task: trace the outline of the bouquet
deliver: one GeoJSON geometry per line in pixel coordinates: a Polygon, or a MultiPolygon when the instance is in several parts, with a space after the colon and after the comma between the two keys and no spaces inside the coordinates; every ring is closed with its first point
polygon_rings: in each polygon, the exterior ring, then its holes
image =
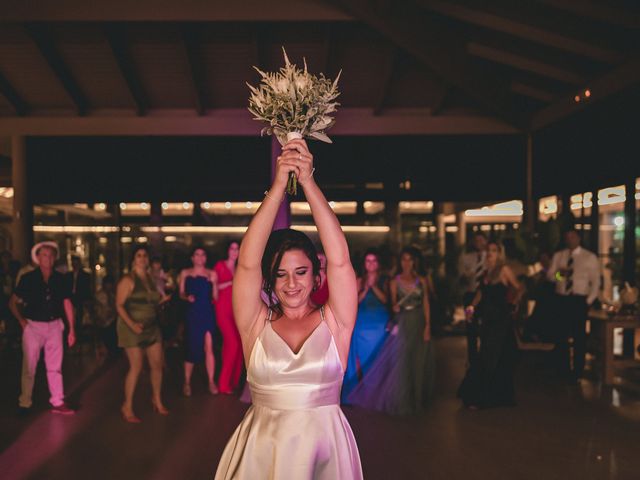
{"type": "MultiPolygon", "coordinates": [[[[261,130],[261,135],[274,134],[281,145],[295,138],[311,138],[332,144],[325,131],[332,127],[335,121],[331,114],[336,112],[339,103],[335,101],[339,94],[337,86],[341,71],[333,82],[321,73],[318,77],[307,72],[306,60],[304,60],[304,70],[289,62],[286,52],[283,47],[285,66],[275,73],[266,73],[253,66],[262,78],[260,84],[257,88],[247,84],[251,91],[248,108],[256,120],[264,121],[268,125],[261,130]]],[[[297,190],[297,180],[294,174],[290,173],[287,189],[288,194],[295,195],[297,190]]]]}

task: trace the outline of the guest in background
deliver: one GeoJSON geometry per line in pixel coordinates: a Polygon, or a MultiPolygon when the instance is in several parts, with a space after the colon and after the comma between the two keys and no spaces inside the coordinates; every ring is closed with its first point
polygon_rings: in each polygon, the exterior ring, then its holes
{"type": "Polygon", "coordinates": [[[318,249],[317,256],[320,263],[320,269],[319,273],[320,277],[319,284],[312,293],[310,298],[313,303],[319,307],[323,305],[327,302],[329,295],[329,287],[328,287],[326,271],[327,260],[326,256],[323,251],[319,250],[318,249]]]}
{"type": "Polygon", "coordinates": [[[473,300],[466,310],[468,316],[475,316],[480,321],[480,348],[477,361],[471,364],[457,393],[466,407],[473,409],[515,405],[514,377],[517,347],[513,329],[512,311],[514,305],[518,305],[524,290],[511,269],[505,263],[504,251],[501,245],[495,241],[490,241],[487,246],[486,265],[485,273],[473,300]],[[513,300],[513,305],[507,301],[510,296],[513,300]],[[509,288],[515,293],[509,295],[509,288]]]}
{"type": "Polygon", "coordinates": [[[91,275],[82,268],[82,262],[80,257],[76,255],[71,255],[71,270],[65,274],[71,293],[71,298],[74,308],[76,323],[76,331],[81,333],[84,322],[84,314],[87,305],[91,298],[91,275]]]}
{"type": "Polygon", "coordinates": [[[364,255],[364,270],[361,276],[357,279],[359,304],[355,327],[352,336],[348,364],[344,378],[341,396],[343,403],[347,403],[347,399],[352,390],[368,371],[386,338],[389,319],[389,311],[387,305],[389,298],[389,279],[381,274],[378,254],[375,249],[370,249],[364,255]]]}
{"type": "Polygon", "coordinates": [[[16,283],[16,277],[20,266],[19,262],[13,261],[11,252],[5,250],[0,255],[0,331],[4,333],[8,338],[16,340],[19,336],[20,327],[18,322],[12,314],[9,308],[9,302],[14,290],[16,283]]]}
{"type": "Polygon", "coordinates": [[[232,240],[226,244],[227,259],[216,262],[214,269],[218,277],[218,299],[216,303],[216,321],[222,335],[222,363],[219,380],[220,394],[232,394],[238,386],[243,364],[242,344],[233,314],[232,301],[232,287],[239,250],[239,241],[232,240]]]}
{"type": "Polygon", "coordinates": [[[559,325],[558,351],[562,358],[563,367],[569,374],[569,381],[574,383],[582,376],[585,364],[586,344],[586,322],[588,309],[598,296],[600,289],[600,267],[597,256],[581,246],[580,234],[575,229],[571,229],[564,234],[566,248],[554,254],[547,276],[549,280],[555,282],[558,305],[558,313],[557,317],[559,325]],[[569,348],[569,338],[573,339],[574,352],[573,359],[573,369],[570,361],[569,348]]]}
{"type": "Polygon", "coordinates": [[[215,326],[215,314],[212,301],[218,299],[218,276],[216,272],[206,268],[207,254],[203,247],[195,247],[191,254],[192,268],[184,270],[180,277],[180,297],[189,303],[186,314],[185,329],[186,333],[185,350],[183,394],[188,397],[192,395],[191,384],[191,378],[195,363],[200,363],[204,361],[207,373],[209,392],[214,395],[218,393],[218,388],[214,382],[215,360],[213,349],[213,337],[215,326]]]}
{"type": "Polygon", "coordinates": [[[95,294],[94,309],[94,313],[95,323],[98,329],[99,336],[108,354],[113,355],[119,352],[117,342],[116,323],[117,317],[115,287],[115,279],[110,275],[106,275],[102,280],[102,284],[100,290],[95,294]]]}
{"type": "Polygon", "coordinates": [[[175,339],[175,335],[177,327],[174,321],[171,298],[174,290],[174,283],[171,275],[164,270],[162,260],[160,256],[155,256],[151,259],[150,266],[150,273],[151,277],[155,283],[157,289],[163,297],[170,298],[163,305],[158,314],[159,323],[161,328],[163,339],[170,346],[175,339]]]}
{"type": "MultiPolygon", "coordinates": [[[[487,238],[482,232],[476,232],[473,237],[472,242],[472,250],[461,255],[459,262],[459,271],[461,283],[463,290],[463,304],[465,308],[470,305],[480,284],[480,279],[484,276],[485,270],[487,238]]],[[[473,363],[477,357],[478,353],[478,322],[475,316],[467,317],[466,329],[467,345],[467,360],[469,365],[473,363]]]]}
{"type": "Polygon", "coordinates": [[[64,391],[62,374],[64,317],[66,316],[69,328],[67,342],[70,347],[75,344],[75,331],[74,312],[69,289],[64,277],[52,268],[59,252],[57,244],[53,240],[36,243],[31,252],[32,263],[38,268],[23,275],[10,299],[9,308],[19,322],[23,329],[22,345],[23,349],[21,392],[19,399],[20,414],[27,413],[32,405],[32,394],[38,361],[43,349],[50,395],[51,412],[67,415],[76,413],[67,406],[64,400],[64,391]],[[19,303],[23,309],[18,308],[19,303]]]}
{"type": "Polygon", "coordinates": [[[166,301],[158,291],[155,283],[149,273],[149,255],[147,247],[143,245],[137,245],[133,248],[129,274],[123,276],[118,284],[116,295],[118,345],[125,349],[129,362],[129,369],[126,376],[124,386],[125,399],[121,411],[124,420],[130,423],[140,423],[140,419],[133,412],[133,396],[142,367],[145,353],[151,370],[152,404],[155,411],[162,415],[168,415],[169,411],[165,408],[161,396],[163,369],[163,358],[162,337],[158,319],[158,312],[161,302],[166,301]]]}
{"type": "Polygon", "coordinates": [[[173,290],[173,282],[171,276],[167,273],[165,271],[162,264],[162,259],[156,256],[151,259],[151,269],[150,274],[156,285],[157,290],[160,292],[163,297],[169,293],[169,291],[173,290]]]}
{"type": "Polygon", "coordinates": [[[548,342],[553,342],[558,338],[556,317],[557,313],[557,305],[555,291],[555,283],[548,278],[552,257],[548,252],[544,251],[539,254],[539,260],[540,270],[532,277],[531,294],[531,299],[535,301],[535,306],[525,326],[525,336],[528,340],[548,342]]]}
{"type": "Polygon", "coordinates": [[[426,402],[432,395],[435,369],[435,362],[431,344],[430,313],[425,277],[421,275],[421,259],[419,251],[412,247],[404,247],[400,256],[399,274],[390,282],[390,292],[395,325],[368,372],[347,398],[348,403],[389,413],[395,415],[411,415],[420,413],[426,402]]]}

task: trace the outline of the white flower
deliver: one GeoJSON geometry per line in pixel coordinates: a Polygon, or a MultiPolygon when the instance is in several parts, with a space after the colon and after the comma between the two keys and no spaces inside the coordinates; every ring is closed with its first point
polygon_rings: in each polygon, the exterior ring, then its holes
{"type": "Polygon", "coordinates": [[[336,112],[336,108],[339,104],[335,100],[339,94],[337,87],[337,77],[333,82],[322,74],[318,76],[308,73],[305,60],[303,70],[291,63],[283,49],[285,64],[278,72],[264,72],[254,66],[261,78],[260,85],[256,88],[250,85],[249,110],[255,119],[267,123],[268,127],[263,128],[261,134],[275,134],[280,142],[284,143],[288,132],[297,131],[305,137],[327,142],[332,141],[323,133],[334,125],[334,119],[329,114],[336,112]]]}
{"type": "Polygon", "coordinates": [[[279,79],[276,83],[275,88],[276,92],[281,93],[285,93],[288,91],[290,83],[288,79],[284,78],[283,79],[279,79]]]}
{"type": "Polygon", "coordinates": [[[294,82],[296,87],[298,91],[301,91],[305,89],[309,85],[309,81],[307,77],[305,76],[300,76],[302,77],[297,77],[294,82]]]}

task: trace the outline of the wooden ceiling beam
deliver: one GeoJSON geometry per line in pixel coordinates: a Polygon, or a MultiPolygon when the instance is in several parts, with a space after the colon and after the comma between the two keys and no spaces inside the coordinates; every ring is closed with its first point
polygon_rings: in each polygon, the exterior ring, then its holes
{"type": "Polygon", "coordinates": [[[533,86],[523,83],[514,81],[511,85],[511,91],[517,94],[538,100],[545,103],[550,103],[554,100],[554,95],[549,92],[533,86]]]}
{"type": "Polygon", "coordinates": [[[35,44],[38,50],[74,104],[78,115],[82,116],[86,115],[90,107],[88,100],[57,48],[53,38],[48,30],[47,26],[42,24],[28,23],[24,27],[28,35],[35,44]]]}
{"type": "Polygon", "coordinates": [[[205,114],[208,103],[208,97],[205,86],[205,74],[202,61],[201,48],[201,42],[196,25],[183,25],[181,28],[181,39],[185,57],[197,113],[201,116],[205,114]]]}
{"type": "Polygon", "coordinates": [[[464,44],[459,37],[447,30],[437,22],[433,21],[420,11],[406,4],[399,4],[386,15],[379,15],[367,0],[326,0],[331,3],[340,6],[355,17],[384,36],[398,47],[407,52],[433,71],[443,80],[457,87],[481,105],[513,126],[519,129],[525,129],[528,125],[521,112],[517,111],[512,104],[508,86],[505,80],[469,63],[464,44]]]}
{"type": "Polygon", "coordinates": [[[394,67],[396,63],[397,52],[395,47],[392,46],[387,49],[382,63],[379,67],[379,72],[378,76],[379,80],[378,91],[377,97],[374,103],[373,114],[376,115],[380,115],[384,107],[387,97],[389,93],[394,72],[394,67]]]}
{"type": "Polygon", "coordinates": [[[581,97],[577,103],[573,95],[569,95],[542,109],[533,115],[531,123],[532,130],[538,130],[569,116],[577,111],[587,107],[595,102],[602,100],[609,96],[619,92],[636,84],[640,83],[640,58],[636,57],[610,72],[592,81],[585,85],[585,89],[589,89],[590,95],[588,98],[584,96],[584,90],[575,93],[581,97]]]}
{"type": "Polygon", "coordinates": [[[27,115],[31,108],[28,104],[19,94],[5,76],[0,71],[0,94],[6,98],[6,99],[11,105],[17,116],[23,116],[27,115]]]}
{"type": "Polygon", "coordinates": [[[144,116],[149,108],[149,102],[147,96],[136,72],[135,66],[128,42],[122,25],[118,24],[110,23],[104,25],[104,34],[108,42],[121,75],[127,86],[130,95],[135,106],[136,112],[138,116],[144,116]]]}
{"type": "Polygon", "coordinates": [[[566,69],[528,58],[524,56],[504,50],[481,44],[474,42],[469,42],[467,46],[467,50],[471,55],[521,70],[529,72],[573,85],[584,85],[586,78],[581,75],[566,69]]]}
{"type": "Polygon", "coordinates": [[[467,23],[508,34],[513,36],[609,64],[618,64],[626,58],[621,53],[599,45],[595,42],[590,42],[557,32],[549,28],[532,24],[532,20],[513,8],[519,9],[524,8],[524,4],[518,3],[517,7],[505,8],[491,4],[492,11],[456,2],[438,0],[414,0],[414,2],[425,8],[442,15],[467,23]]]}
{"type": "MultiPolygon", "coordinates": [[[[193,109],[165,110],[154,110],[153,114],[144,117],[133,115],[129,108],[118,112],[110,110],[108,115],[95,114],[83,117],[73,116],[68,111],[52,116],[0,117],[0,136],[21,135],[50,136],[62,135],[89,136],[134,136],[157,135],[186,136],[259,136],[261,125],[247,114],[246,108],[230,109],[211,109],[203,116],[192,115],[193,109]]],[[[340,108],[336,115],[337,122],[330,132],[331,136],[402,135],[448,135],[515,134],[519,131],[496,117],[474,115],[432,116],[429,108],[411,109],[387,109],[384,115],[374,116],[370,108],[340,108]]]]}

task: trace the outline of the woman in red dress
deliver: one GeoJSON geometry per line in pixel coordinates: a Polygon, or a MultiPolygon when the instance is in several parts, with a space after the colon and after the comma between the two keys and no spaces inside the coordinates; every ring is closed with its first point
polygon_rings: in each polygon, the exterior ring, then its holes
{"type": "Polygon", "coordinates": [[[234,319],[232,307],[232,283],[239,251],[239,241],[233,240],[227,244],[227,259],[217,262],[214,268],[218,276],[219,286],[219,296],[216,306],[216,316],[218,326],[222,335],[222,363],[219,381],[219,392],[225,394],[232,394],[238,385],[243,363],[243,355],[240,336],[234,319]]]}

